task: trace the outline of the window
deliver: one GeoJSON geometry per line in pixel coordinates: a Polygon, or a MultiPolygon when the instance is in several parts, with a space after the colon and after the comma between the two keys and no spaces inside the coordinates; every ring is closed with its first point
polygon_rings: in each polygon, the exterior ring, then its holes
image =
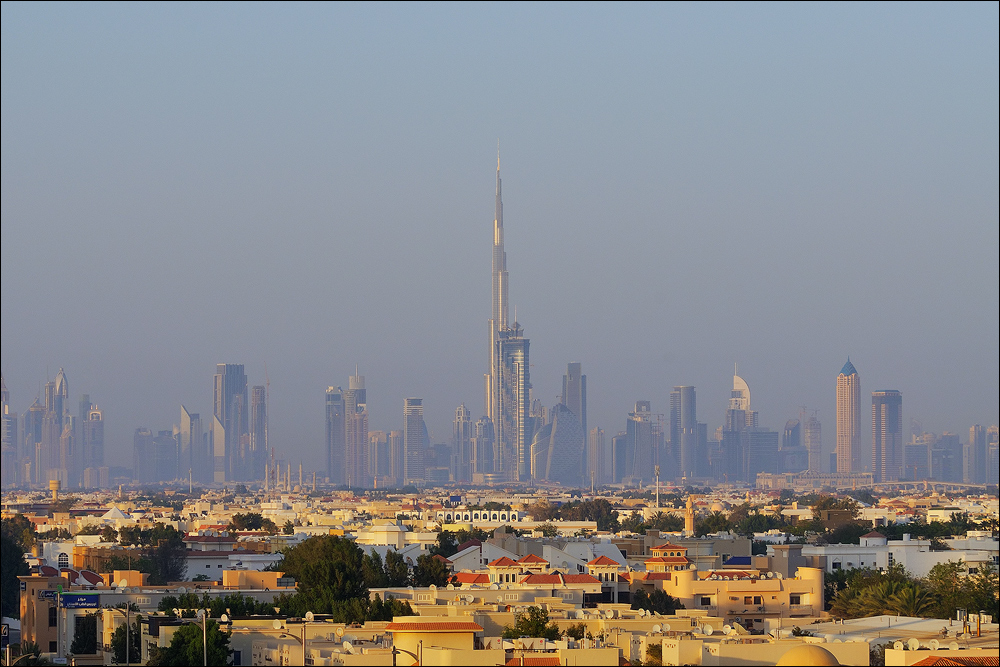
{"type": "Polygon", "coordinates": [[[792,594],[794,595],[790,595],[789,599],[790,605],[800,605],[801,603],[801,597],[800,595],[796,595],[792,594]]]}
{"type": "Polygon", "coordinates": [[[55,606],[50,606],[48,610],[48,627],[56,627],[57,623],[57,610],[55,606]]]}
{"type": "Polygon", "coordinates": [[[753,604],[753,597],[751,596],[745,596],[744,599],[744,603],[745,605],[749,605],[753,604]]]}
{"type": "Polygon", "coordinates": [[[137,597],[135,602],[139,605],[149,605],[151,602],[151,598],[147,597],[137,597]]]}
{"type": "Polygon", "coordinates": [[[217,567],[221,569],[222,568],[222,564],[218,564],[217,567]]]}
{"type": "Polygon", "coordinates": [[[233,660],[232,665],[239,667],[242,663],[241,662],[241,651],[235,650],[233,653],[233,660]]]}
{"type": "Polygon", "coordinates": [[[760,596],[754,596],[753,599],[753,604],[755,605],[759,605],[763,604],[762,601],[762,597],[760,596]]]}
{"type": "Polygon", "coordinates": [[[207,564],[205,565],[206,569],[207,569],[211,567],[211,565],[207,564]]]}
{"type": "Polygon", "coordinates": [[[968,570],[968,574],[970,575],[974,575],[978,574],[978,568],[973,567],[969,567],[968,570]]]}
{"type": "Polygon", "coordinates": [[[709,596],[702,596],[700,599],[700,605],[703,606],[711,606],[711,597],[709,596]]]}
{"type": "Polygon", "coordinates": [[[50,641],[49,644],[49,651],[50,653],[54,653],[58,651],[58,646],[56,641],[50,641]]]}
{"type": "Polygon", "coordinates": [[[69,558],[68,554],[64,553],[60,553],[58,557],[58,564],[59,568],[65,568],[69,567],[69,558]]]}
{"type": "Polygon", "coordinates": [[[842,563],[838,561],[834,561],[832,564],[831,569],[836,570],[842,569],[842,563]]]}

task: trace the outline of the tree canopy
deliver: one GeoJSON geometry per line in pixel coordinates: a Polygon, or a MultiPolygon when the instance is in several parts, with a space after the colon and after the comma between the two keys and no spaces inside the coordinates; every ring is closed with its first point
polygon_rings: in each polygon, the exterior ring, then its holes
{"type": "Polygon", "coordinates": [[[554,641],[560,638],[560,631],[557,625],[549,622],[548,612],[540,606],[530,606],[523,612],[516,612],[513,626],[505,626],[502,632],[503,639],[512,639],[521,637],[538,638],[544,638],[554,641]]]}

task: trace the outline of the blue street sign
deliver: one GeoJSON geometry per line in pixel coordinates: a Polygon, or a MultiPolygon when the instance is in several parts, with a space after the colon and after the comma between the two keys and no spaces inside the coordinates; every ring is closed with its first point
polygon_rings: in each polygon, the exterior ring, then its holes
{"type": "Polygon", "coordinates": [[[90,609],[99,607],[100,594],[82,594],[62,593],[60,597],[60,603],[62,607],[67,609],[82,608],[90,609]]]}

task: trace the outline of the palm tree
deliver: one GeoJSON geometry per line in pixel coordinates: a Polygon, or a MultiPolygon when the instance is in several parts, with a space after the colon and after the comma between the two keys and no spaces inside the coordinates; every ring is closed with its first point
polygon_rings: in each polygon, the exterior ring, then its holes
{"type": "Polygon", "coordinates": [[[925,617],[935,605],[934,596],[926,590],[916,585],[907,585],[889,599],[890,610],[900,615],[911,617],[925,617]]]}

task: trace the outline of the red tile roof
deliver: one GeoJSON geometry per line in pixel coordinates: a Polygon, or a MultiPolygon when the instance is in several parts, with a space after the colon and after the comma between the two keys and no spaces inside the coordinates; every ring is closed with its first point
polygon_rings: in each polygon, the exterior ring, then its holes
{"type": "Polygon", "coordinates": [[[879,538],[886,537],[880,533],[876,531],[872,531],[862,536],[864,538],[869,538],[874,537],[879,538]]]}
{"type": "Polygon", "coordinates": [[[508,557],[504,556],[489,563],[488,565],[492,567],[503,567],[518,566],[517,562],[514,561],[508,557]]]}
{"type": "Polygon", "coordinates": [[[526,655],[522,657],[519,656],[508,659],[504,664],[508,667],[514,667],[522,665],[529,667],[555,667],[561,664],[558,657],[552,657],[528,656],[526,655]]]}
{"type": "Polygon", "coordinates": [[[601,583],[598,579],[589,574],[565,574],[563,577],[567,583],[576,583],[580,584],[601,583]]]}
{"type": "Polygon", "coordinates": [[[548,561],[536,555],[532,554],[528,554],[517,560],[518,563],[548,563],[548,561]]]}
{"type": "Polygon", "coordinates": [[[461,584],[480,584],[489,585],[490,581],[488,575],[483,573],[467,572],[459,572],[454,575],[455,582],[461,584]]]}
{"type": "Polygon", "coordinates": [[[655,547],[650,548],[651,551],[672,550],[677,550],[686,551],[688,548],[670,543],[666,543],[655,547]]]}
{"type": "Polygon", "coordinates": [[[688,558],[681,556],[658,556],[645,559],[645,563],[683,564],[691,563],[688,558]]]}
{"type": "Polygon", "coordinates": [[[520,581],[520,583],[535,585],[543,585],[547,584],[554,585],[560,585],[564,583],[559,574],[532,574],[524,576],[520,581]]]}
{"type": "Polygon", "coordinates": [[[588,561],[588,565],[611,565],[618,566],[619,563],[608,557],[603,555],[589,562],[588,561]]]}
{"type": "Polygon", "coordinates": [[[483,631],[483,627],[476,623],[469,621],[450,621],[446,622],[391,622],[386,626],[386,630],[392,632],[479,632],[483,631]]]}
{"type": "Polygon", "coordinates": [[[459,553],[471,547],[476,546],[480,546],[481,548],[482,542],[477,539],[471,539],[458,546],[456,553],[459,553]]]}

